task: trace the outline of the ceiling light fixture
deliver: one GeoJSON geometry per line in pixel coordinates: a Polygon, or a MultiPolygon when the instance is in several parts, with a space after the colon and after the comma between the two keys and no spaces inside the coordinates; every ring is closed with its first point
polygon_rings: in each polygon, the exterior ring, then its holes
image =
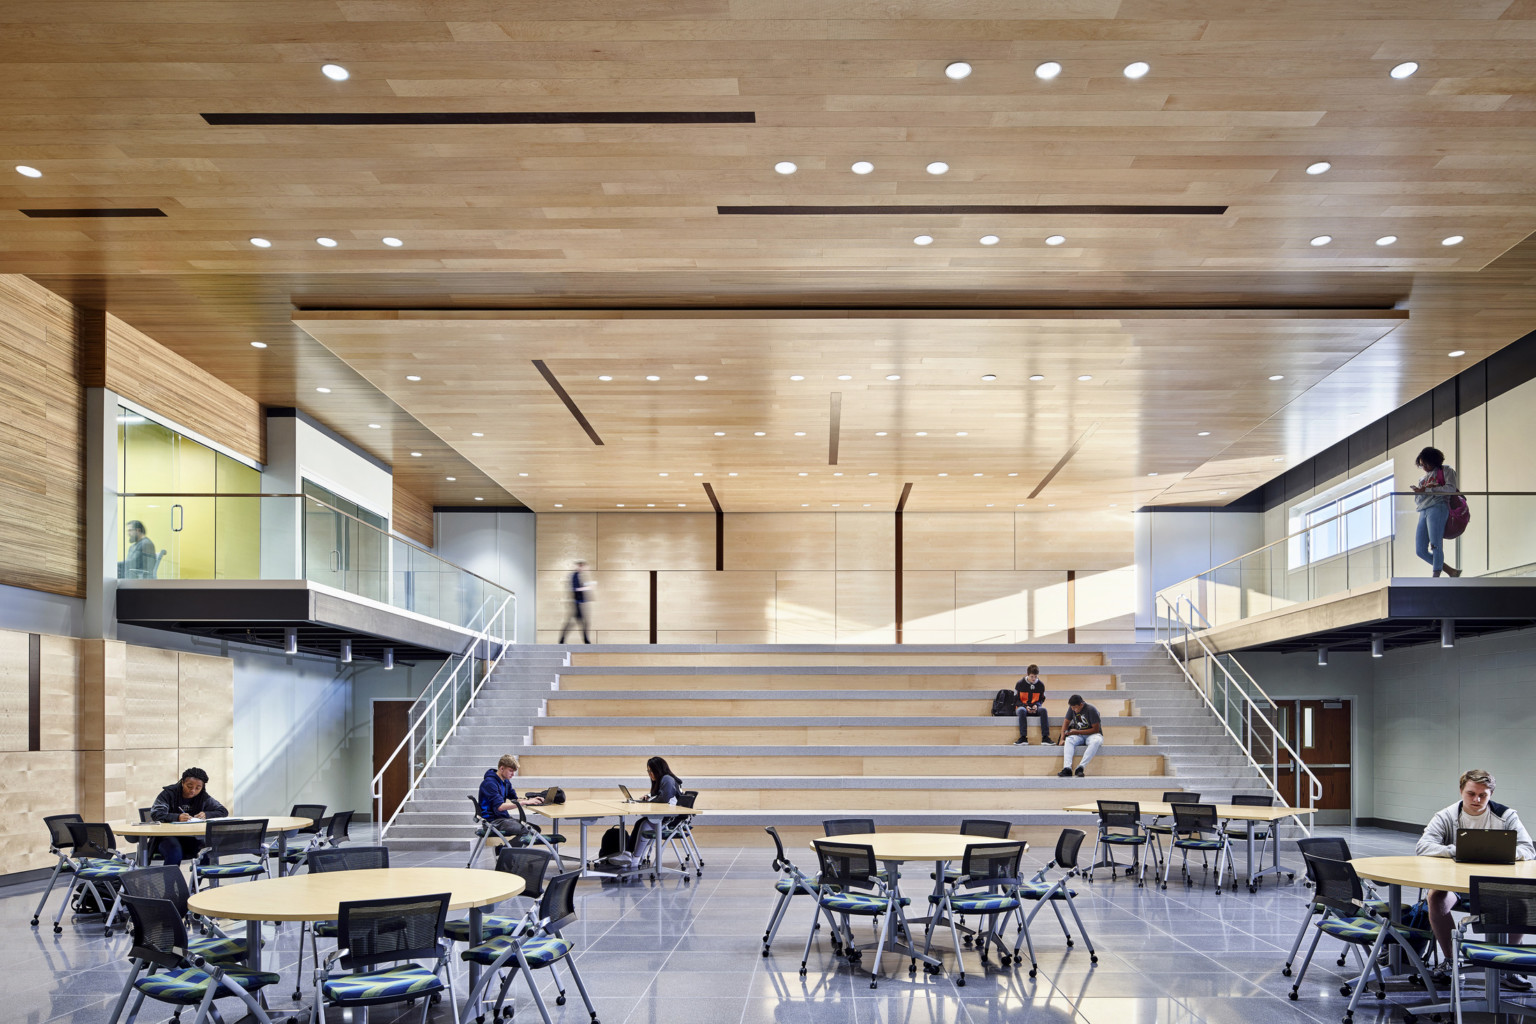
{"type": "Polygon", "coordinates": [[[264,349],[268,347],[267,343],[259,341],[250,342],[251,347],[259,349],[264,349]]]}
{"type": "Polygon", "coordinates": [[[787,175],[795,173],[798,169],[796,164],[790,161],[779,161],[774,166],[774,170],[783,175],[787,175]]]}
{"type": "Polygon", "coordinates": [[[1088,374],[1081,374],[1076,379],[1081,382],[1086,382],[1092,380],[1092,375],[1088,374]]]}
{"type": "Polygon", "coordinates": [[[947,477],[949,474],[946,472],[941,472],[937,474],[937,476],[942,477],[947,477]]]}
{"type": "Polygon", "coordinates": [[[693,475],[696,477],[700,477],[704,475],[702,472],[695,472],[693,475]]]}
{"type": "Polygon", "coordinates": [[[318,393],[327,394],[331,393],[331,389],[327,387],[317,387],[315,389],[318,393]]]}
{"type": "Polygon", "coordinates": [[[888,436],[886,431],[877,431],[874,436],[881,437],[888,436]]]}
{"type": "Polygon", "coordinates": [[[418,375],[406,375],[406,380],[413,382],[419,382],[422,378],[418,375]]]}
{"type": "Polygon", "coordinates": [[[871,173],[874,169],[873,163],[868,161],[857,161],[851,165],[851,171],[856,174],[863,175],[871,173]]]}
{"type": "Polygon", "coordinates": [[[1136,61],[1125,66],[1123,73],[1126,77],[1133,80],[1143,78],[1150,72],[1150,64],[1144,61],[1136,61]]]}
{"type": "Polygon", "coordinates": [[[837,379],[841,381],[847,381],[852,379],[852,375],[846,374],[838,375],[837,379]]]}
{"type": "Polygon", "coordinates": [[[1283,461],[1283,457],[1275,457],[1271,460],[1274,462],[1281,462],[1283,461]]]}
{"type": "Polygon", "coordinates": [[[924,234],[913,237],[913,242],[915,245],[922,246],[930,245],[934,240],[932,236],[924,234]]]}
{"type": "Polygon", "coordinates": [[[727,477],[737,477],[739,474],[735,472],[729,472],[727,477]]]}
{"type": "Polygon", "coordinates": [[[1279,381],[1284,379],[1284,374],[1273,374],[1268,377],[1268,380],[1273,381],[1279,381]]]}
{"type": "Polygon", "coordinates": [[[661,477],[668,477],[670,473],[664,472],[660,472],[658,475],[661,477]]]}
{"type": "Polygon", "coordinates": [[[387,246],[392,247],[400,247],[404,244],[402,240],[396,237],[387,236],[382,238],[381,237],[381,242],[387,246]]]}
{"type": "Polygon", "coordinates": [[[1230,492],[1222,490],[1224,491],[1218,491],[1218,495],[1223,496],[1227,495],[1230,492]]]}
{"type": "Polygon", "coordinates": [[[1016,472],[1011,472],[1007,474],[1010,477],[1017,477],[1019,474],[1016,472]]]}
{"type": "Polygon", "coordinates": [[[448,476],[444,479],[449,482],[456,482],[456,477],[448,476]]]}
{"type": "Polygon", "coordinates": [[[610,381],[613,379],[611,375],[599,375],[597,379],[604,382],[610,381]]]}
{"type": "Polygon", "coordinates": [[[1459,350],[1454,350],[1448,353],[1448,357],[1453,358],[1459,358],[1465,356],[1466,352],[1463,350],[1457,349],[1459,350]]]}
{"type": "Polygon", "coordinates": [[[654,503],[649,503],[645,506],[649,508],[653,508],[655,507],[654,503]]]}
{"type": "Polygon", "coordinates": [[[1036,67],[1034,72],[1036,77],[1042,80],[1051,80],[1057,77],[1062,71],[1062,66],[1059,62],[1053,61],[1047,61],[1040,64],[1036,67]]]}
{"type": "Polygon", "coordinates": [[[1199,431],[1196,435],[1202,437],[1211,435],[1211,431],[1199,431]]]}
{"type": "Polygon", "coordinates": [[[617,503],[615,507],[622,508],[626,507],[624,503],[617,503]]]}
{"type": "Polygon", "coordinates": [[[918,437],[923,437],[928,436],[928,432],[924,431],[919,431],[914,434],[918,437]]]}
{"type": "Polygon", "coordinates": [[[1389,234],[1379,238],[1374,242],[1378,246],[1390,246],[1398,241],[1398,236],[1389,234]]]}
{"type": "Polygon", "coordinates": [[[563,504],[556,503],[553,507],[556,508],[563,508],[563,504]]]}
{"type": "Polygon", "coordinates": [[[958,431],[955,436],[960,437],[968,436],[968,432],[964,431],[958,431]]]}
{"type": "Polygon", "coordinates": [[[1046,237],[1045,244],[1049,246],[1061,246],[1066,240],[1064,235],[1057,234],[1046,237]]]}
{"type": "Polygon", "coordinates": [[[1390,69],[1389,74],[1392,78],[1401,80],[1412,76],[1419,68],[1418,62],[1408,61],[1399,64],[1390,69]]]}
{"type": "Polygon", "coordinates": [[[409,453],[411,457],[422,457],[422,452],[413,451],[409,453]]]}
{"type": "Polygon", "coordinates": [[[795,374],[790,376],[789,379],[792,381],[802,381],[805,379],[804,375],[795,374]]]}
{"type": "Polygon", "coordinates": [[[974,474],[973,472],[973,477],[980,477],[984,476],[984,474],[980,472],[975,472],[974,474]]]}
{"type": "Polygon", "coordinates": [[[686,503],[678,503],[677,507],[682,508],[683,508],[687,507],[686,503]]]}
{"type": "Polygon", "coordinates": [[[980,245],[991,246],[998,244],[1000,240],[999,236],[991,234],[982,236],[979,240],[980,245]]]}
{"type": "Polygon", "coordinates": [[[877,472],[871,472],[867,474],[867,475],[871,477],[876,477],[880,474],[877,472]]]}
{"type": "Polygon", "coordinates": [[[657,375],[647,375],[645,379],[652,382],[659,381],[661,378],[657,375]]]}
{"type": "Polygon", "coordinates": [[[316,243],[326,248],[336,247],[339,243],[334,239],[322,236],[316,238],[316,243]]]}
{"type": "Polygon", "coordinates": [[[693,380],[701,382],[708,381],[709,377],[706,375],[695,375],[693,380]]]}
{"type": "Polygon", "coordinates": [[[1027,378],[1031,381],[1041,381],[1045,379],[1044,375],[1040,374],[1034,374],[1027,378]]]}
{"type": "Polygon", "coordinates": [[[952,80],[961,80],[969,76],[972,72],[972,67],[968,62],[961,61],[951,63],[945,67],[945,75],[952,80]]]}
{"type": "Polygon", "coordinates": [[[832,475],[835,477],[840,477],[844,475],[843,472],[838,471],[840,472],[834,472],[832,475]]]}
{"type": "Polygon", "coordinates": [[[721,437],[725,436],[725,431],[715,431],[713,436],[721,437]]]}
{"type": "Polygon", "coordinates": [[[1159,475],[1159,472],[1150,472],[1146,474],[1149,477],[1155,477],[1159,475]]]}
{"type": "Polygon", "coordinates": [[[272,242],[266,238],[258,237],[253,237],[248,240],[254,246],[260,248],[269,248],[272,246],[272,242]]]}
{"type": "Polygon", "coordinates": [[[1331,163],[1324,161],[1319,161],[1309,165],[1305,170],[1308,175],[1319,175],[1325,173],[1331,169],[1331,163]]]}
{"type": "Polygon", "coordinates": [[[1318,247],[1325,246],[1331,243],[1333,239],[1331,235],[1324,234],[1312,237],[1309,244],[1314,247],[1318,247]]]}
{"type": "Polygon", "coordinates": [[[808,476],[808,472],[800,472],[796,475],[803,477],[808,476]]]}
{"type": "Polygon", "coordinates": [[[808,503],[802,503],[800,507],[809,507],[808,503]]]}
{"type": "Polygon", "coordinates": [[[884,377],[888,381],[899,381],[902,377],[898,374],[889,374],[884,377]]]}
{"type": "Polygon", "coordinates": [[[483,432],[472,432],[472,436],[478,438],[484,436],[483,432]]]}
{"type": "Polygon", "coordinates": [[[1460,244],[1464,240],[1464,236],[1459,234],[1449,236],[1443,239],[1441,243],[1444,246],[1452,246],[1460,244]]]}
{"type": "Polygon", "coordinates": [[[483,497],[479,496],[475,496],[473,500],[478,501],[483,501],[484,499],[483,497]]]}
{"type": "Polygon", "coordinates": [[[805,431],[796,431],[793,436],[800,437],[807,436],[805,431]]]}
{"type": "Polygon", "coordinates": [[[381,425],[374,423],[369,423],[367,426],[371,429],[381,429],[381,425]]]}
{"type": "Polygon", "coordinates": [[[519,472],[518,475],[520,477],[528,477],[530,473],[524,472],[519,472]]]}
{"type": "Polygon", "coordinates": [[[41,171],[28,165],[16,165],[15,170],[24,176],[35,178],[39,178],[43,175],[41,171]]]}
{"type": "Polygon", "coordinates": [[[950,168],[946,162],[942,161],[934,161],[927,164],[926,169],[929,174],[934,175],[942,175],[948,172],[950,168]]]}
{"type": "Polygon", "coordinates": [[[764,431],[755,431],[753,436],[761,437],[766,435],[764,431]]]}
{"type": "Polygon", "coordinates": [[[997,375],[989,373],[981,375],[981,380],[985,382],[989,382],[997,380],[997,375]]]}
{"type": "Polygon", "coordinates": [[[321,67],[322,73],[328,78],[334,81],[344,81],[350,78],[350,73],[345,67],[332,63],[327,63],[321,67]]]}

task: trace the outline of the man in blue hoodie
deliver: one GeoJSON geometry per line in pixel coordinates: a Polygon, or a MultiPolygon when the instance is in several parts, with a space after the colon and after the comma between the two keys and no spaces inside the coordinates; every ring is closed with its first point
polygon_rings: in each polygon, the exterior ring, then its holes
{"type": "Polygon", "coordinates": [[[520,835],[528,830],[515,811],[519,804],[536,805],[543,803],[543,797],[529,797],[521,800],[517,797],[512,781],[519,768],[519,760],[515,755],[505,754],[500,757],[496,768],[487,770],[478,791],[478,803],[481,816],[494,824],[505,835],[520,835]]]}

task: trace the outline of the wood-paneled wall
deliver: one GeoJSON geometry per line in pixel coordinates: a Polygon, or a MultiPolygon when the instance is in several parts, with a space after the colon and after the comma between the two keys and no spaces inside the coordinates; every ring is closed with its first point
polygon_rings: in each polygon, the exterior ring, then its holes
{"type": "MultiPolygon", "coordinates": [[[[727,513],[723,518],[724,570],[715,571],[716,517],[710,513],[540,513],[537,526],[537,629],[539,642],[555,642],[568,611],[568,579],[574,559],[585,559],[598,589],[589,613],[596,643],[647,643],[651,638],[651,572],[656,574],[656,641],[662,643],[890,643],[896,640],[897,551],[892,513],[727,513]]],[[[1134,637],[1135,579],[1131,515],[1110,510],[1097,513],[905,513],[901,557],[902,640],[908,643],[1057,642],[1124,642],[1134,637]]]]}
{"type": "Polygon", "coordinates": [[[434,546],[434,522],[432,505],[396,484],[392,489],[392,507],[391,528],[397,533],[430,548],[434,546]]]}
{"type": "Polygon", "coordinates": [[[17,274],[0,276],[0,431],[0,583],[74,597],[84,596],[83,466],[84,398],[79,376],[81,356],[80,315],[74,305],[17,274]]]}
{"type": "Polygon", "coordinates": [[[210,773],[210,790],[228,805],[235,786],[232,776],[233,663],[227,658],[139,647],[120,642],[41,635],[38,639],[40,749],[29,750],[30,678],[30,635],[0,630],[0,771],[19,782],[0,791],[0,875],[50,866],[43,821],[45,815],[77,811],[89,821],[137,820],[137,808],[149,805],[160,788],[176,779],[184,766],[197,765],[210,773]]]}
{"type": "Polygon", "coordinates": [[[105,387],[181,425],[261,463],[265,463],[265,420],[259,403],[110,313],[88,317],[83,372],[84,387],[105,387]]]}

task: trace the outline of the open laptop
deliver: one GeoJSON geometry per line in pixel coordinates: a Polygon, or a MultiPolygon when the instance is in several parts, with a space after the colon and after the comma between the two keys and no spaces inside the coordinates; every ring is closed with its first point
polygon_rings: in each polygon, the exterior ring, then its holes
{"type": "Polygon", "coordinates": [[[633,797],[626,785],[619,784],[618,788],[620,789],[626,803],[636,803],[643,802],[633,797]]]}
{"type": "Polygon", "coordinates": [[[1516,858],[1517,834],[1515,830],[1489,829],[1471,829],[1459,828],[1457,831],[1455,861],[1462,863],[1513,864],[1516,858]]]}

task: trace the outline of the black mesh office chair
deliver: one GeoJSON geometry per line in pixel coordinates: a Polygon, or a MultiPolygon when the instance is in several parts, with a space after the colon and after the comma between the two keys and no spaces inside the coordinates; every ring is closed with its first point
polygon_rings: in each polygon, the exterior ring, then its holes
{"type": "Polygon", "coordinates": [[[957,970],[955,985],[964,987],[965,983],[964,964],[955,916],[960,913],[990,917],[992,922],[986,931],[980,933],[976,945],[982,962],[986,964],[989,945],[999,947],[1001,963],[1006,967],[1017,954],[1003,951],[1004,942],[1002,934],[1008,915],[1017,916],[1021,938],[1028,943],[1028,933],[1023,924],[1020,865],[1025,846],[1022,841],[969,844],[965,847],[960,876],[929,897],[936,913],[928,920],[923,953],[928,955],[936,924],[941,917],[948,920],[955,949],[957,970]]]}
{"type": "Polygon", "coordinates": [[[1097,804],[1099,821],[1092,859],[1085,878],[1092,882],[1094,868],[1099,866],[1099,848],[1104,847],[1111,878],[1118,876],[1118,866],[1113,853],[1116,848],[1130,849],[1134,863],[1126,869],[1127,875],[1136,874],[1138,887],[1143,885],[1146,861],[1144,853],[1149,838],[1142,827],[1139,803],[1134,801],[1098,800],[1097,804]]]}
{"type": "MultiPolygon", "coordinates": [[[[389,867],[389,852],[386,846],[362,846],[337,849],[317,848],[307,851],[307,864],[309,873],[380,869],[389,867]]],[[[296,1001],[303,997],[299,987],[303,974],[303,939],[306,928],[311,931],[311,949],[316,965],[320,963],[318,937],[335,938],[338,934],[336,922],[315,922],[311,928],[309,922],[302,922],[298,945],[299,961],[296,973],[296,987],[293,997],[296,1001]]]]}
{"type": "Polygon", "coordinates": [[[192,868],[193,892],[204,882],[217,885],[232,879],[249,878],[267,874],[267,849],[266,845],[267,819],[249,819],[231,820],[215,819],[208,822],[205,829],[205,846],[192,868]]]}
{"type": "MultiPolygon", "coordinates": [[[[48,883],[31,919],[31,926],[36,927],[39,923],[41,914],[60,874],[74,872],[76,866],[71,854],[74,846],[74,839],[69,826],[70,822],[83,823],[83,816],[71,813],[44,817],[44,822],[49,834],[49,853],[56,858],[48,883]]],[[[56,926],[55,931],[61,930],[56,926]]]]}
{"type": "MultiPolygon", "coordinates": [[[[1054,912],[1069,948],[1075,944],[1060,910],[1060,904],[1065,903],[1073,917],[1090,955],[1090,963],[1097,964],[1097,956],[1085,926],[1075,907],[1076,891],[1067,886],[1071,879],[1082,873],[1078,860],[1086,835],[1078,829],[1064,829],[1058,838],[1052,860],[1032,878],[1021,885],[1020,891],[1023,898],[1038,903],[1020,924],[1021,936],[1027,935],[1029,925],[1044,906],[1049,905],[1054,912]],[[1063,874],[1052,881],[1046,877],[1052,869],[1064,870],[1063,874]]],[[[1035,977],[1038,969],[1031,942],[1026,939],[1031,956],[1030,976],[1035,977]]],[[[1014,955],[1016,961],[1020,947],[1016,941],[1014,955]]]]}
{"type": "Polygon", "coordinates": [[[432,996],[445,992],[456,1024],[459,1018],[447,957],[451,948],[442,938],[450,893],[341,902],[337,927],[338,948],[327,955],[315,977],[314,1007],[322,1020],[327,1007],[362,1008],[421,999],[423,1024],[430,1010],[432,996]],[[344,973],[332,975],[331,967],[338,962],[344,973]],[[417,960],[430,960],[434,967],[422,966],[417,960]]]}
{"type": "Polygon", "coordinates": [[[500,971],[506,969],[492,1015],[500,1014],[512,980],[519,972],[526,980],[531,994],[545,1024],[551,1024],[549,1013],[532,975],[534,970],[549,969],[557,984],[557,1005],[565,1005],[566,993],[554,969],[562,960],[566,963],[593,1024],[599,1024],[598,1016],[575,961],[573,943],[562,934],[576,919],[574,892],[582,872],[573,870],[550,879],[543,893],[535,919],[524,933],[494,938],[462,953],[462,959],[484,966],[479,982],[466,1001],[466,1006],[475,1006],[481,994],[500,971]]]}

